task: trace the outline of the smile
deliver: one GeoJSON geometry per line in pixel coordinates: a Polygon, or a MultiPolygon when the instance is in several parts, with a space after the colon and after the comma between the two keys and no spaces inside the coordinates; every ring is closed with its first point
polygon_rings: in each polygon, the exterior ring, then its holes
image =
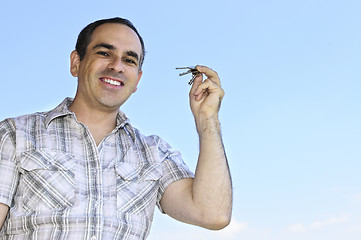
{"type": "Polygon", "coordinates": [[[102,81],[111,85],[116,86],[123,86],[124,84],[122,82],[108,78],[101,78],[101,82],[102,81]]]}

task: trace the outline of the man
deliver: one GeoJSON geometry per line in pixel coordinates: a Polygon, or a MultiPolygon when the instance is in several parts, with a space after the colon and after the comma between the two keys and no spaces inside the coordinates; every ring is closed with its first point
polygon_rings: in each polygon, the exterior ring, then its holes
{"type": "Polygon", "coordinates": [[[221,137],[218,116],[219,107],[224,94],[217,73],[207,67],[197,65],[197,70],[208,77],[203,81],[203,76],[198,76],[195,80],[189,94],[191,109],[194,116],[199,137],[200,150],[195,174],[189,171],[178,152],[157,136],[143,136],[137,129],[133,128],[119,108],[136,90],[142,74],[142,65],[145,53],[143,40],[135,28],[127,19],[113,18],[94,22],[86,27],[79,35],[75,51],[71,52],[71,74],[79,79],[75,99],[67,98],[56,108],[48,112],[38,113],[5,120],[0,123],[0,239],[144,239],[148,236],[155,205],[159,207],[161,211],[178,220],[211,229],[223,229],[230,221],[232,202],[231,179],[221,137]]]}

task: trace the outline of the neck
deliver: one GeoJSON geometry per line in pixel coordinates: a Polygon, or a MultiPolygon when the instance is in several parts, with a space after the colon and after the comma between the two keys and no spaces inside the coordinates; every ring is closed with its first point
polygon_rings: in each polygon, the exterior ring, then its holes
{"type": "Polygon", "coordinates": [[[79,102],[74,99],[73,103],[69,107],[70,110],[76,114],[77,120],[87,126],[89,130],[97,145],[101,142],[101,140],[107,136],[116,126],[116,120],[118,112],[118,109],[108,110],[99,109],[90,107],[86,104],[79,102]]]}

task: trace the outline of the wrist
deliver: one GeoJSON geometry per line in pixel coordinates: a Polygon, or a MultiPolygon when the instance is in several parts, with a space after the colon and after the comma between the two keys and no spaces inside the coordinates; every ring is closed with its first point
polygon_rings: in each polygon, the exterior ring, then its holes
{"type": "Polygon", "coordinates": [[[199,116],[195,119],[197,131],[200,136],[204,134],[215,133],[219,133],[220,131],[220,125],[218,115],[211,116],[207,116],[203,115],[204,116],[199,116]]]}

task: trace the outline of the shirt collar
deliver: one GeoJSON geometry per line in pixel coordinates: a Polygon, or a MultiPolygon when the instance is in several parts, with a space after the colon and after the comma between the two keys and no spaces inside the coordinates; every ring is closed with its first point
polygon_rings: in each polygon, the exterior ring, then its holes
{"type": "Polygon", "coordinates": [[[136,135],[135,130],[130,123],[129,119],[126,116],[121,110],[119,110],[117,116],[116,122],[116,126],[115,130],[117,130],[121,128],[125,130],[130,136],[132,139],[134,143],[136,139],[136,135]]]}
{"type": "MultiPolygon", "coordinates": [[[[71,112],[69,109],[70,104],[73,102],[73,99],[68,97],[63,100],[57,107],[50,111],[48,113],[45,120],[46,127],[48,127],[51,121],[55,119],[56,118],[68,115],[73,115],[75,118],[75,113],[71,112]]],[[[123,112],[119,110],[116,121],[116,126],[115,130],[117,130],[121,128],[125,129],[128,134],[129,134],[133,141],[134,143],[135,139],[135,131],[133,127],[131,125],[129,120],[123,112]]]]}
{"type": "Polygon", "coordinates": [[[48,113],[45,120],[45,126],[48,127],[51,121],[55,119],[56,118],[67,115],[73,114],[75,114],[71,112],[68,107],[72,103],[73,99],[71,98],[65,98],[57,107],[50,111],[48,113]]]}

